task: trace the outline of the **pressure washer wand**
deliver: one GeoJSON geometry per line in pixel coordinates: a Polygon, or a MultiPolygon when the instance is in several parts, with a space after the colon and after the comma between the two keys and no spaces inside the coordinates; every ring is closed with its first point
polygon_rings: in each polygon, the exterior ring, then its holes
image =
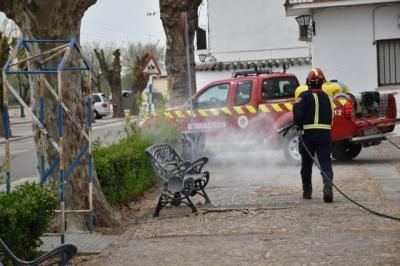
{"type": "Polygon", "coordinates": [[[277,130],[277,131],[278,134],[282,134],[283,137],[285,137],[290,129],[293,128],[294,124],[293,126],[293,123],[291,123],[277,130]]]}

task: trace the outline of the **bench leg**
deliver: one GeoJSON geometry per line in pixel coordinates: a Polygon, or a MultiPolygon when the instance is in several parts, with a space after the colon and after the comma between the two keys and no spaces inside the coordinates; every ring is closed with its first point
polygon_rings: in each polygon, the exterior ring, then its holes
{"type": "Polygon", "coordinates": [[[202,196],[206,199],[205,200],[206,204],[210,204],[211,202],[207,194],[202,186],[200,188],[203,194],[202,196]]]}
{"type": "Polygon", "coordinates": [[[205,184],[207,184],[207,182],[203,180],[200,180],[196,181],[196,189],[192,195],[193,197],[196,194],[198,194],[202,196],[205,200],[206,205],[207,204],[210,204],[211,202],[207,194],[204,189],[205,188],[205,184]],[[201,192],[198,191],[200,190],[201,192]]]}
{"type": "Polygon", "coordinates": [[[197,212],[197,210],[192,201],[190,200],[189,195],[185,195],[187,196],[185,198],[187,199],[189,207],[192,209],[192,213],[193,213],[197,212]]]}
{"type": "Polygon", "coordinates": [[[161,195],[157,204],[155,211],[153,215],[153,217],[158,217],[161,209],[163,208],[162,197],[162,195],[161,195]]]}

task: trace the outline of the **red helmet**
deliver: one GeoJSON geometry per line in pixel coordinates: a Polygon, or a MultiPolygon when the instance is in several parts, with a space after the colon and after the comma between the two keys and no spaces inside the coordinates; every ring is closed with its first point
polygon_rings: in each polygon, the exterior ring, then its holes
{"type": "Polygon", "coordinates": [[[308,86],[322,86],[322,84],[326,81],[325,76],[323,72],[320,68],[313,68],[309,73],[306,79],[306,82],[308,86]]]}

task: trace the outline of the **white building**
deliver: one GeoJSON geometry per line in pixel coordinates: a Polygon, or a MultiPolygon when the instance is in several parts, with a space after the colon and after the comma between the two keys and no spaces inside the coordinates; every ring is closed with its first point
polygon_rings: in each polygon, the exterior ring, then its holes
{"type": "Polygon", "coordinates": [[[282,63],[288,63],[290,67],[288,71],[296,74],[300,82],[304,82],[305,77],[311,66],[310,45],[298,40],[298,28],[296,20],[285,16],[284,1],[274,0],[208,0],[206,9],[208,21],[207,37],[207,49],[197,50],[197,55],[208,55],[204,63],[197,62],[196,69],[197,88],[199,89],[209,82],[219,79],[231,77],[234,69],[251,69],[257,66],[264,68],[273,68],[273,71],[282,71],[282,63]]]}
{"type": "Polygon", "coordinates": [[[286,12],[288,16],[310,15],[314,23],[315,35],[311,33],[312,43],[312,65],[323,69],[328,78],[340,79],[349,85],[351,91],[358,92],[368,90],[395,90],[400,88],[400,0],[322,0],[286,0],[286,12]]]}

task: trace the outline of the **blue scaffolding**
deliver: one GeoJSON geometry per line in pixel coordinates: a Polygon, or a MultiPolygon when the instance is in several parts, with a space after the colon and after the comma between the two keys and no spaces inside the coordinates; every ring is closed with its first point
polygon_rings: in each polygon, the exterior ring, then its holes
{"type": "Polygon", "coordinates": [[[6,187],[8,194],[11,189],[11,161],[10,146],[8,100],[8,90],[12,93],[17,100],[32,117],[33,123],[40,131],[39,149],[40,161],[40,183],[44,184],[59,164],[60,200],[60,210],[55,211],[60,213],[61,228],[60,229],[61,243],[63,244],[65,240],[65,213],[88,213],[88,228],[91,233],[93,230],[93,162],[91,142],[92,144],[92,114],[91,83],[92,77],[91,66],[89,62],[83,55],[80,47],[75,39],[65,40],[29,40],[22,38],[17,44],[10,57],[3,68],[3,112],[5,124],[4,130],[5,140],[5,155],[6,187]],[[88,86],[87,104],[88,119],[86,130],[74,116],[70,110],[63,102],[63,88],[62,75],[63,71],[87,72],[88,86]],[[86,153],[88,157],[88,201],[89,208],[84,210],[65,210],[64,186],[69,176],[86,153]],[[22,75],[25,74],[38,76],[40,97],[39,108],[39,117],[31,110],[10,83],[7,78],[8,75],[22,75]],[[64,135],[63,122],[64,115],[68,115],[67,116],[88,142],[81,148],[80,152],[68,169],[64,169],[64,146],[63,139],[64,135]],[[58,103],[57,111],[58,115],[58,142],[53,139],[54,136],[50,136],[44,124],[44,112],[45,108],[44,99],[44,93],[47,88],[54,97],[58,103]],[[45,153],[47,141],[58,151],[58,157],[46,168],[45,153]],[[48,50],[34,54],[33,45],[39,45],[56,46],[48,50]],[[50,74],[57,74],[57,90],[50,84],[46,78],[50,74]],[[71,61],[72,53],[79,57],[79,63],[76,67],[71,61]],[[26,58],[22,59],[17,58],[18,53],[21,49],[25,49],[26,53],[26,58]],[[29,63],[32,68],[28,70],[22,70],[18,67],[24,63],[29,63]],[[60,60],[56,67],[46,65],[57,60],[60,60]]]}

